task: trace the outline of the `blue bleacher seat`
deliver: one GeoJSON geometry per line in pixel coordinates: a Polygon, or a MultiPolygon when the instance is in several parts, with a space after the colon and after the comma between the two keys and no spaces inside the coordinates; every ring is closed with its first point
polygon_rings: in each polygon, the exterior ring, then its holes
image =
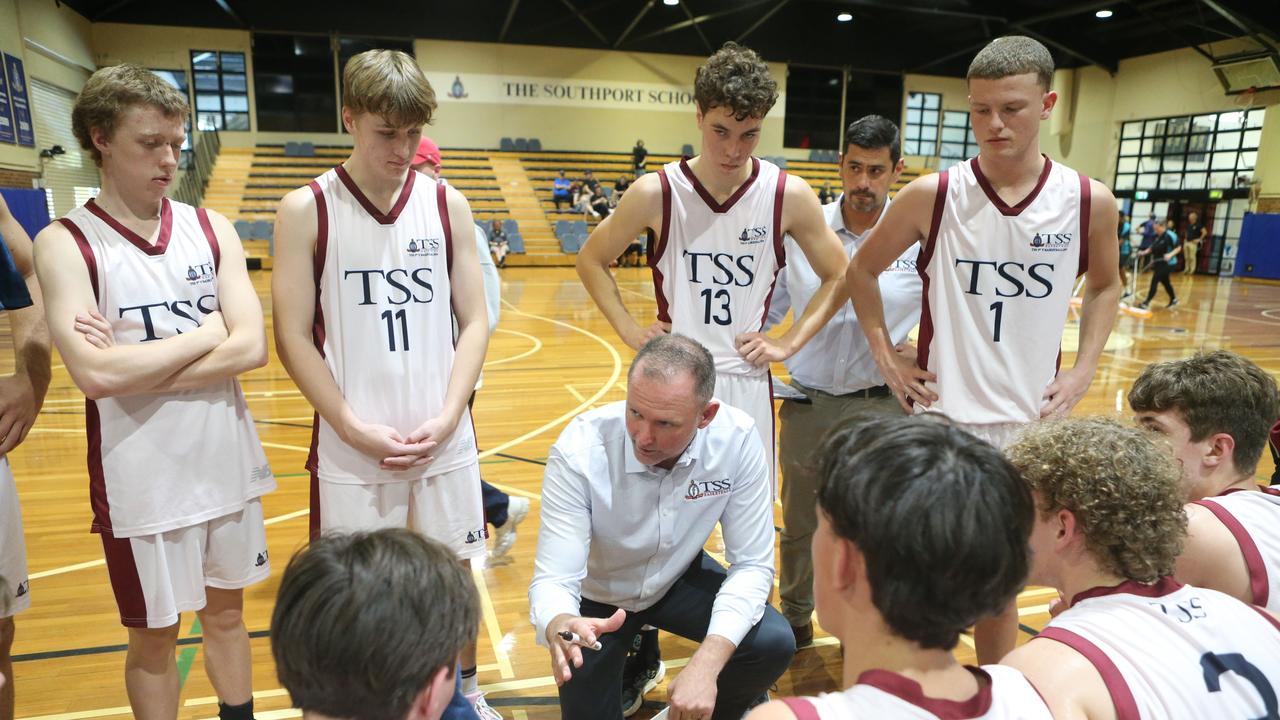
{"type": "Polygon", "coordinates": [[[509,252],[523,254],[526,252],[521,233],[515,233],[507,234],[508,246],[509,252]]]}
{"type": "Polygon", "coordinates": [[[589,229],[585,220],[572,220],[572,231],[581,233],[585,235],[589,233],[589,229]]]}
{"type": "Polygon", "coordinates": [[[528,150],[531,152],[542,152],[542,145],[539,138],[528,138],[528,150]]]}
{"type": "Polygon", "coordinates": [[[233,225],[238,235],[242,241],[245,240],[252,239],[251,235],[252,231],[252,222],[247,220],[239,219],[234,221],[233,225]]]}
{"type": "Polygon", "coordinates": [[[514,147],[517,152],[526,152],[529,150],[527,138],[516,138],[514,141],[514,147]]]}
{"type": "Polygon", "coordinates": [[[298,143],[298,150],[299,156],[308,157],[316,157],[316,149],[314,143],[305,141],[298,143]]]}
{"type": "Polygon", "coordinates": [[[500,141],[500,151],[509,152],[515,151],[515,147],[514,143],[511,138],[507,137],[503,137],[500,141]]]}
{"type": "Polygon", "coordinates": [[[517,221],[512,218],[505,218],[502,223],[503,230],[508,234],[519,232],[519,227],[517,221]]]}
{"type": "Polygon", "coordinates": [[[263,220],[257,220],[252,223],[251,235],[253,239],[262,240],[273,240],[273,225],[271,221],[263,220]]]}
{"type": "Polygon", "coordinates": [[[684,156],[691,157],[695,154],[693,146],[690,144],[684,144],[681,150],[681,154],[684,156]]]}

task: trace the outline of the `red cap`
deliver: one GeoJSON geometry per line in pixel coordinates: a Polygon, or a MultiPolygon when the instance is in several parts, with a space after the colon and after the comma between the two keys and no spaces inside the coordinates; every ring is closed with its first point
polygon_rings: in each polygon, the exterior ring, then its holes
{"type": "Polygon", "coordinates": [[[442,165],[440,151],[435,142],[430,138],[423,136],[413,159],[412,166],[418,166],[425,162],[429,162],[438,168],[442,165]]]}

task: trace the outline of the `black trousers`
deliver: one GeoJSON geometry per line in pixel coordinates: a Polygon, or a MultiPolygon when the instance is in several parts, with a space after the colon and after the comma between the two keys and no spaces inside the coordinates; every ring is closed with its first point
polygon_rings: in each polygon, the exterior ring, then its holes
{"type": "Polygon", "coordinates": [[[1171,302],[1176,299],[1175,293],[1170,281],[1171,269],[1167,263],[1158,263],[1153,266],[1153,274],[1149,292],[1144,304],[1149,304],[1156,294],[1158,285],[1162,285],[1167,293],[1171,302]]]}
{"type": "MultiPolygon", "coordinates": [[[[620,630],[600,636],[601,651],[583,650],[583,667],[572,669],[572,679],[558,689],[563,720],[622,720],[621,685],[624,662],[632,639],[642,626],[647,624],[697,642],[705,640],[716,593],[727,576],[727,570],[703,551],[662,599],[646,610],[629,613],[620,630]]],[[[794,636],[788,623],[773,607],[766,604],[763,617],[745,636],[720,674],[717,683],[717,698],[712,720],[739,720],[753,701],[763,695],[788,667],[795,653],[794,636]]],[[[609,617],[616,611],[616,607],[581,598],[580,612],[583,617],[609,617]]]]}

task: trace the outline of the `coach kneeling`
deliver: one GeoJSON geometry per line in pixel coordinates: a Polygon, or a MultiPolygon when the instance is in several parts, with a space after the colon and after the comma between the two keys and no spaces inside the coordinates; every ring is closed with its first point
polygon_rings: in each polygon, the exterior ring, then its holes
{"type": "Polygon", "coordinates": [[[563,432],[550,452],[543,485],[541,527],[529,605],[540,643],[549,645],[564,720],[621,719],[621,677],[630,639],[646,623],[702,644],[668,688],[672,720],[737,720],[765,695],[795,654],[794,637],[785,619],[768,604],[774,572],[772,487],[761,441],[748,414],[714,400],[715,368],[711,354],[697,342],[679,335],[662,335],[645,344],[629,370],[627,399],[580,415],[563,432]],[[728,572],[702,549],[718,521],[723,532],[728,572]]]}

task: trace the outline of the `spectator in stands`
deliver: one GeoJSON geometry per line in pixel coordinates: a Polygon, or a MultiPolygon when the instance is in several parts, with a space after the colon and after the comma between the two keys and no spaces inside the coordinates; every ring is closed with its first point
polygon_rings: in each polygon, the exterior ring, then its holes
{"type": "Polygon", "coordinates": [[[819,192],[819,200],[821,204],[826,205],[831,203],[837,198],[837,194],[833,191],[829,182],[825,182],[819,192]]]}
{"type": "Polygon", "coordinates": [[[411,164],[413,170],[426,174],[441,183],[448,183],[441,177],[442,163],[441,155],[438,145],[431,138],[424,136],[420,139],[418,148],[411,164]]]}
{"type": "Polygon", "coordinates": [[[634,172],[636,176],[642,175],[645,171],[646,160],[648,153],[643,140],[638,139],[632,150],[634,172]]]}
{"type": "Polygon", "coordinates": [[[557,210],[561,210],[561,203],[572,205],[571,182],[565,175],[565,170],[559,170],[558,177],[553,180],[552,198],[557,210]]]}
{"type": "Polygon", "coordinates": [[[505,258],[508,252],[509,244],[500,219],[496,218],[492,220],[490,229],[488,235],[488,244],[489,250],[494,257],[495,262],[499,268],[505,267],[505,258]]]}
{"type": "Polygon", "coordinates": [[[601,219],[607,218],[611,211],[611,207],[609,197],[605,194],[603,186],[598,183],[590,189],[590,206],[594,214],[601,219]]]}
{"type": "Polygon", "coordinates": [[[591,170],[585,170],[583,175],[582,184],[593,192],[600,184],[591,170]]]}
{"type": "Polygon", "coordinates": [[[584,216],[589,214],[599,216],[592,208],[591,203],[591,198],[592,194],[589,188],[583,183],[576,181],[573,185],[573,209],[584,214],[584,216]]]}
{"type": "Polygon", "coordinates": [[[615,206],[623,194],[630,186],[632,182],[631,176],[625,173],[620,175],[614,186],[614,195],[611,199],[611,205],[615,206]]]}
{"type": "Polygon", "coordinates": [[[632,241],[622,255],[620,262],[623,267],[641,267],[644,263],[644,249],[645,236],[636,236],[632,241]]]}

